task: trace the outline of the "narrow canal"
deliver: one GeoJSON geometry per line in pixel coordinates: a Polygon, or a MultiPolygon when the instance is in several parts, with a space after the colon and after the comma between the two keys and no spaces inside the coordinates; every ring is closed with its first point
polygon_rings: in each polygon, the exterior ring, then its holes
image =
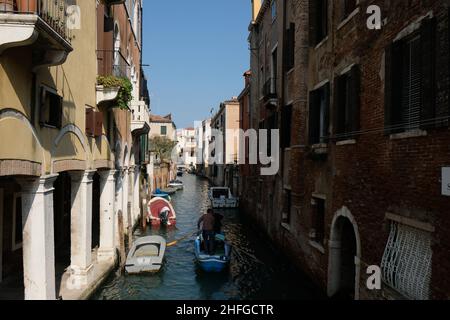
{"type": "MultiPolygon", "coordinates": [[[[223,229],[234,248],[229,271],[219,274],[211,274],[205,273],[198,269],[195,263],[194,254],[193,236],[181,241],[175,246],[167,248],[164,266],[158,274],[137,276],[113,274],[95,295],[93,299],[122,300],[231,300],[284,299],[320,299],[324,296],[309,280],[291,267],[270,245],[258,232],[249,226],[237,211],[225,211],[224,225],[223,229]]],[[[207,194],[209,186],[208,182],[193,175],[185,174],[182,179],[185,186],[184,190],[172,196],[172,202],[177,213],[177,228],[173,230],[164,230],[157,231],[149,229],[143,233],[140,229],[135,232],[135,237],[154,234],[159,234],[166,238],[168,242],[195,233],[198,217],[210,206],[207,194]]]]}

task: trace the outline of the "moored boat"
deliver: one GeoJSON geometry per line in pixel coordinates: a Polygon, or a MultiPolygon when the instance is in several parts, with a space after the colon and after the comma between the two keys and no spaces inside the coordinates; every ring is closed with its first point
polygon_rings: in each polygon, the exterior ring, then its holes
{"type": "Polygon", "coordinates": [[[153,198],[157,197],[166,199],[167,201],[171,201],[171,198],[169,194],[165,192],[164,192],[160,189],[156,189],[154,193],[151,194],[152,198],[153,198]]]}
{"type": "Polygon", "coordinates": [[[130,274],[134,274],[150,272],[150,273],[159,271],[162,266],[164,256],[166,247],[166,241],[163,237],[159,236],[149,236],[137,239],[130,250],[126,261],[125,270],[130,274]]]}
{"type": "Polygon", "coordinates": [[[162,225],[169,226],[174,226],[176,223],[176,213],[173,207],[169,201],[163,198],[159,197],[154,197],[156,198],[151,199],[148,205],[148,212],[147,219],[151,224],[153,226],[158,226],[162,225]]]}
{"type": "Polygon", "coordinates": [[[184,187],[184,185],[182,181],[180,180],[173,180],[169,182],[168,187],[179,189],[183,189],[184,187]]]}
{"type": "Polygon", "coordinates": [[[231,252],[232,248],[230,244],[225,240],[225,236],[222,234],[216,234],[215,241],[215,251],[213,255],[210,255],[205,252],[204,245],[203,237],[201,234],[196,237],[194,244],[195,246],[195,254],[197,262],[201,269],[206,272],[220,272],[224,270],[229,265],[231,257],[231,252]]]}
{"type": "Polygon", "coordinates": [[[237,208],[239,205],[239,199],[233,196],[231,193],[230,189],[226,187],[212,187],[209,191],[209,197],[213,208],[237,208]]]}

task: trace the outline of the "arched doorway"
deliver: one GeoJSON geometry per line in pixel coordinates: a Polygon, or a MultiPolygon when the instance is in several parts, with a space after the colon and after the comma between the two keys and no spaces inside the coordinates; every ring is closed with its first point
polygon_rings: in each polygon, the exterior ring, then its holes
{"type": "Polygon", "coordinates": [[[344,206],[336,215],[333,221],[329,246],[328,286],[328,294],[331,298],[342,300],[355,299],[359,299],[360,255],[360,242],[357,224],[355,220],[348,209],[344,206]]]}

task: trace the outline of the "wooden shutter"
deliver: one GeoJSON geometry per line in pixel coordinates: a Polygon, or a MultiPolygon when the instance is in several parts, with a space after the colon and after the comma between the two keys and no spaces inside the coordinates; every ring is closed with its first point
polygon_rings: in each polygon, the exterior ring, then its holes
{"type": "Polygon", "coordinates": [[[309,40],[310,46],[314,47],[317,43],[317,1],[319,0],[309,0],[309,40]]]}
{"type": "Polygon", "coordinates": [[[401,85],[402,81],[401,79],[402,71],[401,62],[403,51],[403,45],[402,41],[397,41],[388,46],[385,51],[385,134],[390,134],[401,131],[401,129],[395,127],[401,123],[401,85]]]}
{"type": "Polygon", "coordinates": [[[91,137],[95,136],[95,111],[91,108],[87,108],[86,111],[86,130],[85,128],[86,135],[91,137]]]}
{"type": "Polygon", "coordinates": [[[95,124],[94,133],[95,137],[97,137],[102,136],[103,132],[103,113],[101,112],[95,112],[95,124]]]}
{"type": "Polygon", "coordinates": [[[360,87],[361,75],[359,66],[355,65],[351,70],[349,79],[350,83],[349,88],[349,110],[350,126],[350,130],[354,136],[360,129],[360,87]]]}
{"type": "Polygon", "coordinates": [[[435,52],[436,32],[436,22],[435,17],[431,19],[424,19],[420,32],[421,44],[421,52],[422,92],[422,99],[420,116],[421,128],[430,128],[434,127],[435,121],[435,89],[436,83],[435,79],[436,69],[435,58],[436,50],[435,52]]]}

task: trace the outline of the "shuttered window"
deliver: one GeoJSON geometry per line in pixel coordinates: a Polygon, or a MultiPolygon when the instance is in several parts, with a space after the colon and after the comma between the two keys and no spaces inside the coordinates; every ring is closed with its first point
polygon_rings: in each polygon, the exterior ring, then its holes
{"type": "Polygon", "coordinates": [[[403,58],[402,77],[402,93],[401,97],[402,119],[406,130],[418,129],[420,125],[420,116],[421,108],[422,90],[421,81],[422,77],[420,56],[421,58],[421,47],[420,36],[417,36],[412,39],[408,40],[405,45],[403,58]]]}
{"type": "Polygon", "coordinates": [[[309,0],[309,10],[310,30],[309,34],[310,38],[310,45],[315,46],[325,39],[328,34],[328,0],[309,0]]]}
{"type": "Polygon", "coordinates": [[[434,18],[432,19],[425,19],[422,23],[420,30],[401,40],[395,42],[386,49],[386,55],[385,66],[386,70],[385,85],[385,131],[389,134],[422,128],[422,129],[434,127],[439,125],[436,119],[435,100],[436,85],[435,76],[436,72],[435,53],[436,23],[434,18]]]}
{"type": "Polygon", "coordinates": [[[335,79],[334,94],[334,128],[335,138],[338,140],[348,139],[357,135],[360,128],[360,75],[359,66],[354,66],[350,71],[340,76],[335,79]]]}
{"type": "Polygon", "coordinates": [[[320,88],[314,91],[310,92],[309,103],[309,143],[312,144],[324,143],[328,141],[329,135],[329,114],[330,86],[328,82],[327,84],[320,88]]]}
{"type": "Polygon", "coordinates": [[[41,87],[40,104],[40,119],[39,119],[41,126],[56,128],[60,129],[62,125],[62,116],[63,98],[54,92],[44,87],[41,87]]]}
{"type": "Polygon", "coordinates": [[[382,273],[384,282],[406,297],[412,299],[421,300],[425,300],[429,299],[429,291],[431,276],[432,264],[431,233],[395,222],[391,222],[391,230],[382,260],[382,273]]]}
{"type": "Polygon", "coordinates": [[[288,71],[292,69],[295,65],[295,25],[294,23],[290,23],[290,27],[286,30],[285,41],[285,53],[284,57],[285,61],[285,71],[288,71]]]}

